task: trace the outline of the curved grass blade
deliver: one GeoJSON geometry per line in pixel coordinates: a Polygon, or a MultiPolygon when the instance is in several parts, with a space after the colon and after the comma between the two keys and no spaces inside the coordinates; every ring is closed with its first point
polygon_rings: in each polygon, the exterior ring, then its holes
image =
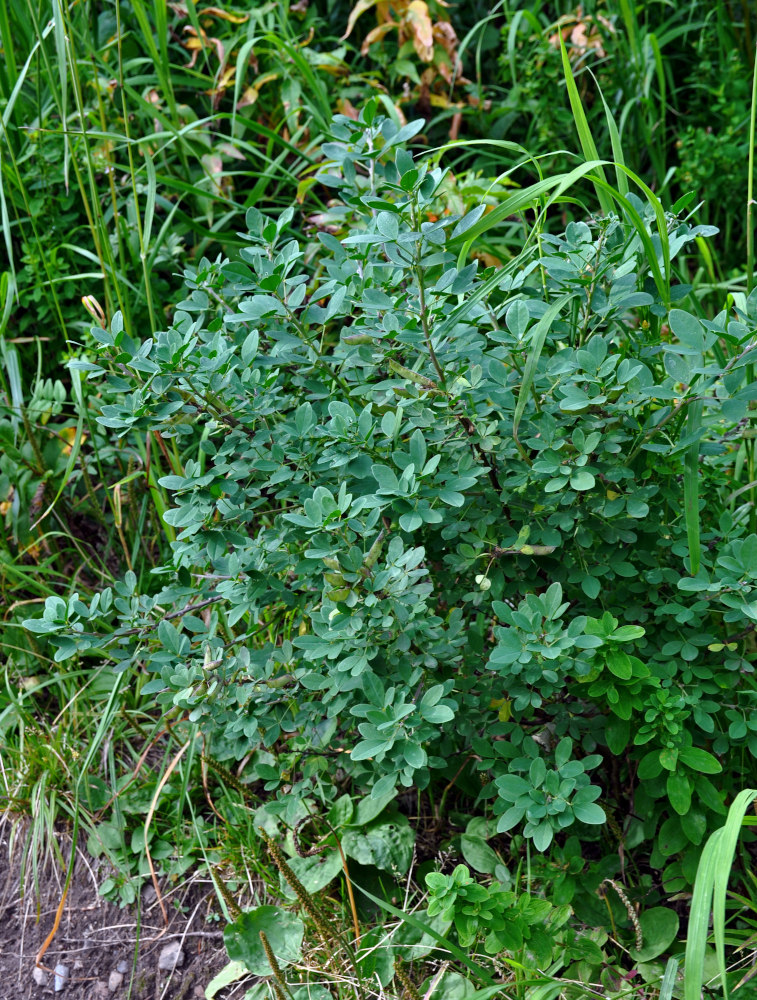
{"type": "MultiPolygon", "coordinates": [[[[686,450],[684,457],[684,509],[690,564],[690,574],[695,577],[699,570],[701,557],[700,521],[699,510],[699,461],[700,443],[698,435],[686,450]]],[[[704,401],[700,399],[690,403],[687,416],[687,436],[697,436],[702,420],[704,401]]]]}
{"type": "Polygon", "coordinates": [[[743,789],[736,798],[730,807],[725,825],[711,835],[704,847],[698,867],[691,904],[685,958],[684,981],[684,1000],[701,1000],[705,953],[707,941],[711,906],[718,964],[724,997],[728,997],[725,956],[725,905],[728,881],[732,866],[737,842],[746,811],[757,798],[757,789],[743,789]]]}
{"type": "Polygon", "coordinates": [[[78,412],[78,419],[75,434],[67,464],[63,474],[59,488],[52,501],[31,527],[31,531],[38,526],[51,512],[55,507],[69,481],[78,458],[83,438],[85,414],[85,403],[82,392],[80,372],[74,369],[70,369],[73,392],[78,412]]]}
{"type": "Polygon", "coordinates": [[[624,170],[619,168],[625,167],[625,160],[617,125],[601,89],[597,82],[597,89],[600,95],[605,113],[606,121],[610,138],[616,177],[617,190],[624,198],[628,193],[628,179],[624,170]]]}
{"type": "MultiPolygon", "coordinates": [[[[578,92],[562,34],[559,34],[563,68],[572,112],[582,150],[586,160],[599,161],[599,155],[578,92]]],[[[612,211],[612,200],[608,198],[606,190],[599,186],[595,185],[601,208],[604,215],[609,215],[612,211]]],[[[600,178],[606,182],[603,166],[599,165],[597,171],[600,178]]]]}
{"type": "Polygon", "coordinates": [[[538,364],[549,330],[563,307],[572,296],[571,294],[563,296],[550,305],[533,330],[531,348],[524,369],[522,382],[515,409],[513,420],[513,437],[519,450],[523,455],[524,451],[518,437],[518,431],[535,375],[538,364]]]}

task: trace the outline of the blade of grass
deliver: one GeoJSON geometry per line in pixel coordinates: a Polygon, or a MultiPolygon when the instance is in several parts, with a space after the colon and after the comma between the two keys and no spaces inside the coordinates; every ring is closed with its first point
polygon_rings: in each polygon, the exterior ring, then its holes
{"type": "Polygon", "coordinates": [[[726,974],[725,949],[725,913],[727,889],[736,848],[745,814],[750,805],[757,799],[757,789],[744,789],[736,798],[730,808],[722,834],[714,873],[713,896],[713,928],[724,996],[727,1000],[728,994],[726,974]]]}
{"type": "Polygon", "coordinates": [[[593,169],[607,161],[592,161],[580,164],[572,170],[548,177],[525,188],[514,191],[498,206],[488,213],[478,222],[465,231],[465,241],[474,240],[507,218],[535,207],[544,196],[551,195],[547,203],[561,195],[582,178],[591,175],[593,169]]]}
{"type": "Polygon", "coordinates": [[[257,37],[253,36],[246,41],[239,49],[236,59],[233,98],[233,108],[231,118],[231,133],[234,137],[236,130],[237,109],[241,96],[241,92],[247,66],[255,46],[258,42],[257,37]]]}
{"type": "MultiPolygon", "coordinates": [[[[132,8],[140,28],[142,41],[146,47],[161,86],[161,90],[165,94],[174,123],[179,121],[173,86],[171,68],[167,48],[167,14],[165,0],[155,0],[152,7],[156,22],[157,46],[147,11],[147,6],[140,0],[132,0],[132,8]]],[[[116,12],[119,50],[123,39],[121,32],[121,15],[120,4],[117,0],[115,7],[116,12]]],[[[123,63],[119,54],[119,66],[123,70],[123,63]]]]}
{"type": "MultiPolygon", "coordinates": [[[[599,161],[599,155],[578,92],[564,41],[561,32],[559,35],[563,67],[571,108],[581,147],[586,160],[599,161]]],[[[606,190],[595,184],[597,195],[602,212],[606,216],[612,212],[612,201],[608,196],[606,190]]],[[[596,169],[599,177],[606,182],[603,166],[599,164],[596,169]]]]}
{"type": "Polygon", "coordinates": [[[757,798],[757,789],[743,789],[730,806],[725,825],[711,835],[704,847],[697,871],[691,903],[684,969],[684,1000],[701,1000],[706,947],[707,943],[711,906],[718,964],[724,997],[728,997],[725,957],[725,904],[728,881],[732,866],[737,842],[746,811],[757,798]]]}
{"type": "Polygon", "coordinates": [[[2,96],[7,99],[12,88],[12,81],[18,77],[14,39],[8,15],[9,11],[7,4],[0,4],[0,44],[2,48],[4,57],[0,64],[0,85],[2,85],[2,96]]]}
{"type": "Polygon", "coordinates": [[[58,95],[60,106],[64,109],[61,118],[61,125],[63,133],[64,168],[64,184],[67,192],[69,187],[69,167],[71,155],[70,141],[68,135],[68,115],[67,111],[69,75],[67,69],[69,62],[69,38],[66,29],[64,9],[61,0],[55,0],[53,7],[53,14],[54,36],[57,59],[58,79],[58,95]]]}
{"type": "Polygon", "coordinates": [[[707,840],[699,862],[692,897],[690,910],[684,968],[684,1000],[701,1000],[705,957],[713,892],[714,876],[722,830],[718,830],[707,840]]]}
{"type": "Polygon", "coordinates": [[[746,226],[747,232],[747,296],[751,293],[754,283],[754,271],[755,263],[753,219],[754,197],[755,125],[757,114],[757,58],[755,58],[752,85],[749,125],[749,142],[747,192],[746,226]]]}
{"type": "MultiPolygon", "coordinates": [[[[686,450],[684,458],[684,510],[688,544],[691,576],[696,576],[700,568],[701,551],[699,500],[699,464],[700,442],[697,437],[686,450]]],[[[701,426],[704,404],[704,400],[696,400],[690,404],[687,415],[686,428],[687,435],[696,436],[701,426]]]]}
{"type": "MultiPolygon", "coordinates": [[[[0,276],[0,339],[6,328],[12,312],[14,298],[16,294],[16,283],[13,274],[9,271],[4,271],[0,276]]],[[[0,187],[2,182],[0,177],[0,187]]]]}
{"type": "Polygon", "coordinates": [[[7,345],[4,341],[0,341],[0,352],[2,356],[7,377],[7,389],[9,390],[12,407],[11,414],[11,423],[14,430],[14,438],[20,423],[20,415],[24,406],[23,388],[21,379],[18,353],[15,348],[7,345]]]}
{"type": "Polygon", "coordinates": [[[621,167],[625,167],[625,160],[621,141],[616,122],[612,114],[601,89],[595,79],[596,85],[604,108],[606,121],[611,142],[611,146],[615,169],[617,189],[621,196],[626,197],[628,193],[628,179],[624,171],[621,167]]]}
{"type": "Polygon", "coordinates": [[[507,46],[506,52],[513,87],[519,84],[518,74],[519,56],[518,35],[521,25],[521,21],[528,21],[533,32],[538,36],[542,34],[543,28],[535,14],[526,7],[517,11],[513,16],[508,29],[507,46]]]}
{"type": "Polygon", "coordinates": [[[525,457],[525,452],[518,438],[518,431],[545,342],[552,325],[563,307],[573,295],[565,295],[550,305],[533,330],[531,340],[531,345],[524,369],[522,381],[514,413],[512,435],[519,450],[525,457]]]}
{"type": "MultiPolygon", "coordinates": [[[[629,200],[607,182],[605,178],[591,172],[608,161],[588,161],[570,171],[536,183],[509,196],[498,206],[465,232],[465,242],[473,241],[511,215],[533,208],[543,199],[542,213],[573,185],[585,176],[598,188],[605,192],[611,205],[613,200],[621,206],[625,215],[632,223],[647,254],[649,265],[663,304],[668,308],[670,303],[670,256],[666,217],[661,203],[651,190],[635,173],[618,162],[617,167],[638,185],[646,195],[654,210],[658,226],[663,262],[662,268],[653,241],[641,216],[629,200]]],[[[447,331],[459,317],[456,309],[438,328],[447,331]]],[[[482,283],[478,291],[485,295],[489,289],[482,283]]],[[[479,292],[475,292],[467,301],[471,302],[479,292]]],[[[534,232],[539,231],[537,222],[534,232]]]]}
{"type": "Polygon", "coordinates": [[[617,168],[623,172],[640,187],[647,197],[655,213],[663,263],[661,268],[653,241],[642,218],[633,205],[602,178],[596,177],[593,183],[605,188],[612,198],[622,206],[625,213],[630,218],[645,249],[659,294],[666,309],[670,309],[670,284],[671,280],[670,247],[666,216],[662,204],[651,189],[632,171],[618,162],[617,168]]]}

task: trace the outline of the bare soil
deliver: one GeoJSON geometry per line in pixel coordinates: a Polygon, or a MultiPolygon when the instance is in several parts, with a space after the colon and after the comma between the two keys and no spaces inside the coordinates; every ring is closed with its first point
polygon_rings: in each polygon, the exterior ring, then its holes
{"type": "MultiPolygon", "coordinates": [[[[98,869],[99,863],[78,848],[74,872],[57,931],[40,961],[44,969],[35,971],[35,959],[53,926],[65,883],[65,869],[51,858],[37,874],[36,885],[29,870],[22,885],[23,839],[11,858],[8,843],[0,843],[0,1000],[110,1000],[194,1000],[204,996],[207,984],[227,962],[220,925],[208,919],[217,909],[211,880],[196,875],[177,886],[160,886],[167,915],[166,924],[154,888],[149,884],[144,888],[140,907],[120,908],[104,900],[97,891],[107,872],[98,869]],[[184,958],[172,971],[159,969],[159,957],[166,946],[178,946],[184,958]],[[65,988],[55,993],[53,969],[59,964],[69,968],[65,988]]],[[[59,840],[64,861],[70,854],[70,840],[63,836],[59,840]]],[[[244,988],[225,991],[223,997],[243,996],[244,988]]]]}

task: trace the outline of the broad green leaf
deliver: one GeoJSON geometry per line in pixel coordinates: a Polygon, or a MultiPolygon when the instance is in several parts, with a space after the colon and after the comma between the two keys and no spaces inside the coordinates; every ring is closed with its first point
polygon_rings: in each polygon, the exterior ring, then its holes
{"type": "Polygon", "coordinates": [[[386,871],[396,870],[405,875],[411,864],[415,837],[406,817],[396,813],[393,817],[377,821],[359,830],[348,828],[344,833],[342,840],[342,847],[346,855],[353,858],[363,865],[372,865],[386,871]]]}
{"type": "Polygon", "coordinates": [[[665,907],[654,907],[642,912],[640,919],[643,938],[643,944],[640,951],[631,950],[631,954],[637,961],[644,962],[650,961],[662,954],[673,944],[678,933],[679,923],[678,914],[672,909],[665,907]]]}
{"type": "Polygon", "coordinates": [[[605,812],[597,803],[592,802],[588,803],[582,803],[574,804],[573,809],[575,817],[581,822],[588,824],[597,825],[604,824],[607,819],[605,812]]]}
{"type": "MultiPolygon", "coordinates": [[[[308,892],[317,893],[327,886],[343,869],[340,855],[337,849],[317,854],[311,857],[296,857],[289,859],[289,865],[294,873],[308,892]]],[[[296,895],[284,878],[280,875],[280,888],[285,898],[292,902],[296,900],[296,895]]]]}
{"type": "Polygon", "coordinates": [[[679,752],[679,758],[685,765],[694,770],[703,774],[715,774],[720,773],[723,769],[719,761],[710,753],[702,749],[695,747],[682,747],[679,752]]]}
{"type": "Polygon", "coordinates": [[[486,874],[493,874],[500,861],[496,853],[486,842],[483,838],[464,833],[461,838],[461,850],[464,859],[475,871],[486,874]]]}
{"type": "Polygon", "coordinates": [[[231,960],[243,963],[251,974],[261,976],[269,976],[274,973],[269,964],[259,935],[262,931],[267,938],[277,961],[282,968],[299,960],[304,932],[304,924],[297,916],[279,907],[264,905],[242,913],[235,921],[224,929],[224,942],[231,960]]]}
{"type": "Polygon", "coordinates": [[[684,816],[688,813],[691,805],[691,798],[692,792],[690,779],[685,773],[678,771],[668,775],[666,785],[668,799],[675,810],[679,815],[684,816]]]}

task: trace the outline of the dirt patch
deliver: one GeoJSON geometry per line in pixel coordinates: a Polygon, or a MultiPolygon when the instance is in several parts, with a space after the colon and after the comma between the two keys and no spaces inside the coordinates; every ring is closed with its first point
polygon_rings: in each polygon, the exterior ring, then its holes
{"type": "MultiPolygon", "coordinates": [[[[41,961],[47,971],[35,969],[35,958],[53,927],[64,886],[65,868],[51,857],[34,879],[28,863],[22,885],[22,857],[9,858],[9,844],[0,844],[0,1000],[40,1000],[54,997],[65,1000],[190,1000],[203,997],[205,986],[227,962],[220,926],[211,920],[217,909],[213,887],[208,877],[195,876],[174,887],[163,887],[167,924],[164,920],[160,905],[151,884],[143,890],[141,906],[123,909],[104,900],[97,891],[105,873],[98,870],[98,863],[78,849],[74,872],[57,931],[41,961]],[[65,966],[68,973],[64,988],[55,992],[54,967],[65,966]]],[[[71,849],[64,835],[59,842],[64,863],[71,849]]],[[[14,855],[24,855],[20,846],[14,855]]]]}

